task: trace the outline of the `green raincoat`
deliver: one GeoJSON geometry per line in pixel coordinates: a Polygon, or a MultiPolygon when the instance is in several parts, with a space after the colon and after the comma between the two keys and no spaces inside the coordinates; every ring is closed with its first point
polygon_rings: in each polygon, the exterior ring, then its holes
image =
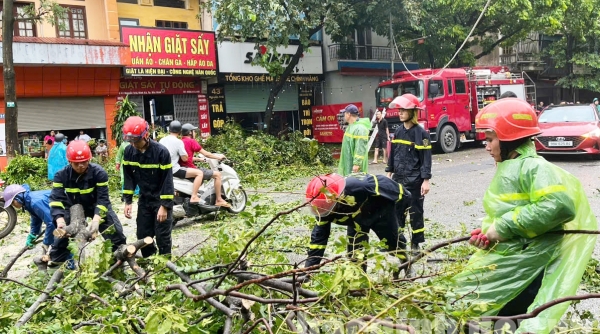
{"type": "Polygon", "coordinates": [[[338,175],[347,176],[352,173],[352,169],[354,165],[360,166],[360,172],[366,173],[368,168],[368,153],[367,148],[371,124],[368,118],[360,118],[355,122],[348,126],[344,134],[338,170],[338,175]]]}
{"type": "MultiPolygon", "coordinates": [[[[482,316],[496,315],[502,307],[524,290],[541,272],[545,271],[542,285],[528,312],[545,303],[559,298],[576,294],[583,274],[596,242],[596,235],[574,234],[553,234],[547,232],[562,230],[597,230],[597,222],[579,180],[569,173],[538,156],[532,142],[528,142],[515,150],[521,154],[517,158],[498,163],[496,173],[484,197],[484,208],[487,214],[481,227],[484,232],[494,223],[498,234],[508,241],[498,243],[492,250],[480,250],[473,255],[464,271],[453,278],[450,290],[456,298],[465,297],[450,307],[451,311],[458,312],[467,308],[471,314],[482,316]]],[[[568,308],[569,303],[561,303],[542,312],[535,318],[522,321],[517,333],[533,332],[539,334],[548,333],[554,328],[568,308]]]]}

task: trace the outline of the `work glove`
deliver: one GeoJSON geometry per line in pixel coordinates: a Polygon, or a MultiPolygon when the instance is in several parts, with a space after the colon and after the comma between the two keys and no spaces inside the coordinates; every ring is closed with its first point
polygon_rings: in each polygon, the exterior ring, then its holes
{"type": "Polygon", "coordinates": [[[38,238],[37,237],[35,234],[31,234],[31,233],[27,236],[26,243],[26,247],[31,248],[33,248],[35,245],[34,241],[38,238]]]}
{"type": "Polygon", "coordinates": [[[92,235],[92,239],[94,239],[97,237],[99,228],[99,221],[96,221],[92,220],[92,221],[88,227],[88,232],[92,235]]]}

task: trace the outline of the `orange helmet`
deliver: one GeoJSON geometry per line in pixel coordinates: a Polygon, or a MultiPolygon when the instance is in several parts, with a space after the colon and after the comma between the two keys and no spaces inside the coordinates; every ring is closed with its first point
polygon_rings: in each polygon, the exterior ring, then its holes
{"type": "Polygon", "coordinates": [[[409,110],[414,109],[422,109],[421,105],[418,99],[415,95],[411,94],[404,94],[402,95],[397,97],[389,104],[389,108],[396,109],[405,109],[409,110]]]}
{"type": "Polygon", "coordinates": [[[337,174],[333,173],[314,177],[309,183],[306,190],[306,200],[311,202],[312,213],[318,216],[323,217],[329,215],[330,213],[337,203],[336,198],[341,195],[345,187],[345,178],[337,174]]]}
{"type": "Polygon", "coordinates": [[[493,130],[500,141],[512,141],[537,135],[541,133],[538,123],[537,116],[531,107],[526,101],[516,98],[503,98],[483,108],[476,116],[476,130],[493,130]]]}
{"type": "Polygon", "coordinates": [[[123,125],[122,129],[123,133],[123,140],[130,142],[136,142],[141,139],[144,138],[144,139],[149,135],[148,131],[149,127],[147,122],[142,118],[138,116],[132,116],[127,119],[123,125]]]}
{"type": "Polygon", "coordinates": [[[85,141],[81,140],[74,140],[69,143],[67,147],[66,154],[68,162],[82,162],[89,161],[92,157],[91,150],[89,146],[85,141]]]}

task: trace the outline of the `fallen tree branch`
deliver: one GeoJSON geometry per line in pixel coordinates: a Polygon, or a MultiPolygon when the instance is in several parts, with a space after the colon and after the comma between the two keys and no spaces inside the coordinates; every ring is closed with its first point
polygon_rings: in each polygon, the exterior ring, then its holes
{"type": "Polygon", "coordinates": [[[105,300],[97,295],[93,293],[89,295],[92,298],[98,301],[105,306],[110,306],[110,304],[105,300]]]}
{"type": "Polygon", "coordinates": [[[56,287],[63,277],[63,271],[59,269],[55,271],[55,272],[48,283],[44,292],[40,295],[35,303],[31,305],[27,311],[16,323],[16,327],[20,327],[30,320],[37,311],[38,307],[49,298],[49,294],[56,289],[56,287]]]}
{"type": "MultiPolygon", "coordinates": [[[[394,323],[374,318],[373,316],[364,316],[357,319],[352,320],[344,326],[348,329],[352,327],[357,327],[361,326],[365,322],[371,322],[378,325],[389,328],[393,329],[402,330],[407,332],[411,334],[415,334],[416,330],[412,326],[408,325],[394,323]]],[[[339,329],[336,333],[340,333],[339,329]]]]}
{"type": "Polygon", "coordinates": [[[45,293],[44,291],[28,285],[21,282],[20,281],[8,278],[0,278],[0,281],[5,281],[12,282],[27,288],[40,293],[45,293]]]}
{"type": "Polygon", "coordinates": [[[79,329],[86,326],[102,326],[102,323],[101,323],[94,321],[83,321],[85,322],[80,322],[80,323],[73,326],[72,329],[75,330],[79,329]]]}
{"type": "Polygon", "coordinates": [[[309,204],[309,202],[306,202],[291,209],[279,212],[256,233],[246,244],[236,259],[227,269],[224,275],[217,282],[213,288],[214,289],[218,289],[225,279],[236,267],[241,260],[246,254],[248,250],[252,243],[262,235],[267,229],[270,226],[280,217],[284,215],[287,215],[309,204]]]}
{"type": "MultiPolygon", "coordinates": [[[[8,272],[9,272],[12,267],[21,256],[30,249],[29,247],[25,246],[8,262],[8,264],[7,265],[0,274],[0,277],[7,277],[8,272]]],[[[33,243],[36,244],[40,242],[41,241],[40,237],[41,237],[45,234],[45,230],[43,230],[40,234],[39,233],[33,243]]]]}
{"type": "Polygon", "coordinates": [[[263,323],[268,333],[273,334],[273,333],[269,325],[269,324],[265,318],[261,318],[257,320],[246,330],[241,334],[250,334],[251,332],[258,324],[263,323]]]}
{"type": "MultiPolygon", "coordinates": [[[[226,294],[225,290],[218,289],[213,291],[219,295],[225,295],[249,300],[257,302],[264,304],[294,304],[294,302],[299,304],[316,302],[321,298],[317,297],[301,299],[294,301],[294,299],[268,299],[252,295],[241,293],[237,291],[232,291],[226,294]]],[[[167,291],[180,290],[186,297],[194,300],[195,301],[200,301],[205,299],[203,295],[197,295],[192,293],[185,284],[171,284],[164,289],[167,291]]]]}
{"type": "Polygon", "coordinates": [[[470,236],[464,236],[466,237],[461,237],[449,240],[435,245],[428,249],[421,252],[416,256],[401,264],[396,270],[400,271],[404,269],[408,269],[411,265],[418,261],[427,255],[439,249],[453,244],[462,242],[467,241],[472,237],[470,236]]]}
{"type": "Polygon", "coordinates": [[[225,321],[223,329],[223,334],[231,334],[232,329],[233,325],[233,321],[232,317],[228,316],[225,321]]]}
{"type": "Polygon", "coordinates": [[[68,238],[72,237],[80,240],[81,241],[91,241],[97,236],[97,231],[92,234],[86,228],[86,223],[84,210],[82,204],[75,204],[69,208],[70,216],[69,225],[65,226],[65,228],[58,228],[54,230],[53,235],[57,238],[68,238]]]}
{"type": "Polygon", "coordinates": [[[488,321],[511,320],[517,320],[534,318],[535,317],[545,310],[556,305],[566,302],[583,300],[600,298],[600,293],[591,293],[593,294],[588,294],[573,296],[563,297],[546,303],[539,306],[529,313],[519,315],[509,316],[488,316],[480,318],[479,321],[488,321]]]}
{"type": "Polygon", "coordinates": [[[293,312],[289,312],[285,319],[285,321],[288,327],[291,331],[296,333],[298,332],[297,328],[294,324],[293,321],[295,318],[296,317],[295,312],[291,311],[293,312]]]}
{"type": "Polygon", "coordinates": [[[139,250],[152,244],[154,239],[150,237],[146,237],[146,238],[138,240],[130,244],[125,245],[121,245],[113,254],[116,260],[121,260],[125,261],[134,257],[138,250],[139,250]]]}
{"type": "MultiPolygon", "coordinates": [[[[294,284],[283,282],[279,280],[269,280],[261,282],[261,286],[262,285],[276,289],[294,293],[294,284]]],[[[265,275],[233,272],[232,275],[242,279],[246,281],[258,279],[267,276],[265,275]]],[[[299,294],[303,297],[316,297],[319,295],[315,292],[299,287],[295,288],[299,294]]]]}

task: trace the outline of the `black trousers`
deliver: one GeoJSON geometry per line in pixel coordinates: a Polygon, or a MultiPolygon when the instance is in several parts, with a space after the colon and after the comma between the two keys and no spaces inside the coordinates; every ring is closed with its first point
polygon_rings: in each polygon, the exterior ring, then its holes
{"type": "MultiPolygon", "coordinates": [[[[362,248],[361,242],[369,240],[368,234],[372,229],[380,240],[385,240],[388,252],[397,252],[395,255],[401,259],[406,259],[404,252],[405,244],[399,243],[398,234],[398,224],[395,213],[395,203],[390,201],[379,201],[378,205],[369,207],[365,206],[361,210],[354,218],[350,213],[347,219],[340,225],[347,225],[347,231],[348,241],[347,250],[348,254],[352,255],[356,249],[362,248]],[[359,225],[359,230],[357,230],[355,224],[359,225]]],[[[330,235],[331,223],[328,222],[321,225],[317,224],[313,229],[311,235],[311,240],[308,252],[308,259],[305,265],[307,267],[320,263],[325,251],[326,246],[330,235]]],[[[366,264],[364,264],[362,269],[366,269],[366,264]]]]}
{"type": "MultiPolygon", "coordinates": [[[[142,239],[149,236],[155,238],[159,254],[171,254],[172,242],[171,234],[173,224],[172,211],[170,208],[167,212],[167,219],[162,222],[157,222],[157,214],[160,207],[160,203],[150,203],[140,199],[138,202],[138,210],[136,222],[137,226],[137,238],[142,239]]],[[[156,253],[157,247],[153,244],[141,249],[142,256],[145,258],[150,256],[156,253]]]]}
{"type": "MultiPolygon", "coordinates": [[[[412,195],[411,201],[407,203],[403,203],[404,201],[399,202],[396,206],[396,214],[400,228],[404,230],[406,223],[407,210],[410,217],[410,223],[412,231],[412,235],[411,244],[417,244],[425,242],[424,231],[425,231],[423,214],[424,196],[421,196],[421,188],[423,181],[423,179],[415,183],[403,184],[401,179],[393,175],[393,180],[402,184],[405,189],[409,191],[412,195]]],[[[400,235],[400,241],[406,243],[406,238],[402,232],[400,235]]]]}
{"type": "MultiPolygon", "coordinates": [[[[99,232],[102,233],[103,237],[111,241],[113,253],[120,245],[127,243],[124,235],[122,226],[117,216],[114,211],[111,210],[107,212],[103,222],[99,226],[99,232]],[[114,226],[115,230],[113,233],[105,232],[110,226],[114,226]]],[[[50,260],[53,262],[64,262],[72,258],[72,253],[68,250],[69,238],[58,238],[54,237],[54,242],[50,251],[50,260]]],[[[70,217],[69,212],[67,209],[65,219],[66,225],[70,225],[70,217]]]]}

